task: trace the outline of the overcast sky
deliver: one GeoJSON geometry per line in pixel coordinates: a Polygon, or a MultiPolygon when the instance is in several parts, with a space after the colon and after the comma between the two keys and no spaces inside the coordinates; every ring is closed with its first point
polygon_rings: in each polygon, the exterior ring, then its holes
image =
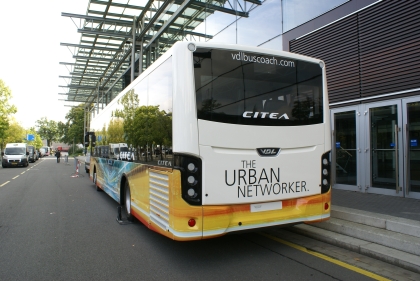
{"type": "Polygon", "coordinates": [[[57,76],[62,75],[68,75],[69,71],[58,62],[75,62],[70,51],[67,47],[60,47],[60,42],[67,43],[79,43],[80,36],[75,25],[70,18],[61,16],[62,12],[86,15],[88,0],[0,0],[0,77],[11,90],[13,96],[11,103],[17,107],[18,111],[15,117],[25,129],[35,126],[35,121],[45,117],[49,120],[65,121],[65,116],[71,107],[65,107],[63,101],[57,101],[66,97],[57,95],[68,90],[57,86],[64,85],[67,82],[57,76]]]}

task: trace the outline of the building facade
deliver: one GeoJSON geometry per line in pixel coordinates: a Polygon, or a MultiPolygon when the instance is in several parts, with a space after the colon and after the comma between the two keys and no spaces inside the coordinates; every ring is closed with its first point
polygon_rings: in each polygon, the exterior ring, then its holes
{"type": "Polygon", "coordinates": [[[411,198],[420,198],[420,21],[420,1],[383,1],[351,0],[282,34],[283,49],[289,51],[320,58],[326,62],[328,79],[334,148],[332,156],[333,166],[334,188],[362,192],[383,194],[411,198]]]}

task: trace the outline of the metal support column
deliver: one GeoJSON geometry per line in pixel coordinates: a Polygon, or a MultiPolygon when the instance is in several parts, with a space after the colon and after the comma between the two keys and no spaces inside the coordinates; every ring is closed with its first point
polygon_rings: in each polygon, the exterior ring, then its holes
{"type": "Polygon", "coordinates": [[[98,79],[97,86],[97,114],[99,114],[99,87],[100,79],[98,79]]]}
{"type": "MultiPolygon", "coordinates": [[[[140,38],[140,42],[141,42],[140,46],[139,57],[139,76],[140,76],[143,70],[143,38],[140,38]]],[[[144,19],[143,17],[140,23],[140,33],[143,30],[144,26],[144,19]]]]}
{"type": "Polygon", "coordinates": [[[85,103],[84,108],[84,126],[83,131],[83,135],[84,137],[87,131],[86,129],[87,125],[86,127],[87,123],[87,118],[86,114],[87,116],[87,110],[86,110],[87,108],[85,103]]]}
{"type": "Polygon", "coordinates": [[[134,16],[133,20],[132,35],[132,44],[131,61],[131,82],[133,82],[135,78],[134,79],[135,73],[135,58],[136,40],[136,19],[138,19],[134,16]]]}

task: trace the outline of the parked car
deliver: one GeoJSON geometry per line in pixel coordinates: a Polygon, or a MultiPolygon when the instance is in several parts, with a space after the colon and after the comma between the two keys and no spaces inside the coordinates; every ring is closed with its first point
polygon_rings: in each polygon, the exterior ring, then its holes
{"type": "Polygon", "coordinates": [[[31,161],[32,163],[36,161],[37,157],[36,152],[36,150],[34,146],[28,145],[30,146],[27,146],[29,153],[28,159],[30,163],[31,161]]]}
{"type": "Polygon", "coordinates": [[[45,149],[44,148],[40,148],[39,151],[39,157],[41,158],[45,156],[46,156],[45,151],[45,149]]]}

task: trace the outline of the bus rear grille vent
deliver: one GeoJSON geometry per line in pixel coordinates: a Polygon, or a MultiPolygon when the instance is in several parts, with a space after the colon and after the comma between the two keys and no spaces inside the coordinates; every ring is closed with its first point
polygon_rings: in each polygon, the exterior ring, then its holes
{"type": "Polygon", "coordinates": [[[149,171],[149,181],[150,193],[149,197],[150,205],[150,217],[151,221],[166,231],[169,229],[169,180],[168,175],[149,171]]]}

